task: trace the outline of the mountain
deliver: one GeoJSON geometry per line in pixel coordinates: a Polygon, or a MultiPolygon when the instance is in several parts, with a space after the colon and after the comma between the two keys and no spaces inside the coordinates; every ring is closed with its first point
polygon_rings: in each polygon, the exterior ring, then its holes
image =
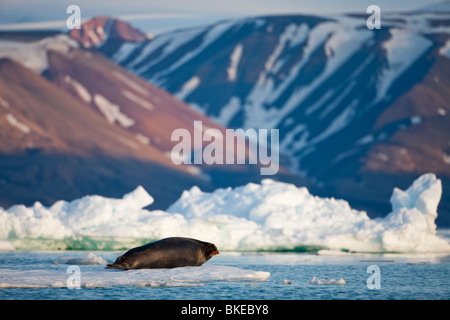
{"type": "Polygon", "coordinates": [[[178,128],[187,128],[192,132],[194,120],[199,120],[209,127],[224,129],[206,117],[194,111],[184,103],[174,98],[166,92],[161,90],[142,79],[126,71],[98,53],[75,49],[68,56],[54,51],[48,53],[49,66],[43,74],[54,84],[68,92],[81,102],[89,106],[111,124],[118,126],[132,133],[135,137],[135,142],[145,145],[150,145],[164,153],[170,152],[174,144],[171,140],[171,133],[178,128]]]}
{"type": "MultiPolygon", "coordinates": [[[[48,67],[43,74],[48,79],[54,84],[63,89],[104,117],[112,125],[119,126],[133,134],[136,143],[152,146],[161,152],[171,162],[171,152],[178,141],[172,141],[172,133],[179,129],[187,130],[193,140],[198,133],[194,127],[194,122],[199,121],[202,125],[202,135],[206,135],[208,129],[217,129],[224,138],[227,128],[213,121],[208,117],[194,110],[183,102],[139,77],[132,74],[95,51],[88,51],[79,48],[71,50],[69,55],[52,50],[48,54],[48,67]]],[[[182,165],[181,168],[217,187],[221,186],[238,185],[248,181],[260,181],[259,167],[244,165],[208,165],[204,163],[200,165],[182,165]]],[[[300,181],[302,179],[291,177],[280,168],[280,178],[300,181]]],[[[203,138],[200,143],[203,148],[210,144],[209,140],[203,138]]],[[[220,144],[226,152],[231,151],[224,140],[220,144]]]]}
{"type": "Polygon", "coordinates": [[[80,29],[73,28],[69,33],[70,37],[78,41],[85,48],[89,48],[97,46],[107,40],[111,43],[115,41],[120,42],[134,42],[139,43],[148,39],[147,35],[132,27],[128,24],[122,21],[108,17],[96,17],[83,23],[80,29]]]}
{"type": "Polygon", "coordinates": [[[450,14],[427,12],[382,13],[382,29],[369,30],[366,26],[367,15],[320,16],[304,15],[267,16],[221,21],[212,25],[177,30],[159,35],[139,43],[126,42],[118,46],[109,45],[107,40],[96,49],[135,74],[162,88],[222,125],[233,128],[278,128],[280,135],[280,150],[289,161],[285,164],[293,173],[316,182],[311,191],[320,195],[346,198],[355,208],[367,210],[370,215],[376,216],[389,211],[388,199],[394,186],[405,188],[419,175],[428,172],[435,172],[443,180],[444,191],[439,210],[438,224],[450,226],[450,107],[448,103],[450,96],[450,14]]]}
{"type": "Polygon", "coordinates": [[[425,12],[440,13],[444,12],[445,13],[450,13],[450,1],[446,0],[443,0],[443,1],[431,4],[420,8],[415,11],[418,12],[425,12]]]}
{"type": "MultiPolygon", "coordinates": [[[[175,143],[170,140],[171,132],[177,128],[186,128],[192,133],[194,120],[201,120],[206,128],[225,129],[206,117],[194,111],[184,103],[136,76],[131,74],[102,55],[82,48],[67,35],[42,33],[8,33],[0,34],[0,206],[8,207],[14,204],[32,205],[36,201],[49,205],[60,199],[71,200],[87,194],[96,194],[118,197],[142,184],[156,198],[152,207],[165,208],[179,198],[182,191],[196,185],[205,190],[211,190],[215,188],[209,176],[197,167],[186,165],[175,165],[170,158],[170,151],[175,143]]],[[[235,176],[246,172],[246,168],[236,168],[235,176]]]]}
{"type": "Polygon", "coordinates": [[[204,180],[173,164],[167,156],[154,147],[140,143],[132,134],[118,126],[112,126],[99,114],[64,91],[18,63],[8,59],[0,59],[0,100],[2,111],[0,122],[0,195],[1,205],[7,207],[13,204],[21,203],[30,205],[36,200],[48,205],[59,199],[73,199],[81,195],[101,193],[110,196],[118,196],[125,191],[129,191],[140,184],[147,185],[154,195],[157,207],[164,207],[173,202],[185,188],[197,183],[206,188],[211,187],[204,180]]]}
{"type": "MultiPolygon", "coordinates": [[[[58,199],[71,200],[87,194],[99,194],[105,196],[120,196],[142,184],[155,198],[154,208],[165,208],[176,200],[183,191],[195,185],[206,191],[210,191],[218,187],[233,186],[261,179],[258,166],[240,165],[217,166],[211,165],[176,165],[172,160],[171,151],[178,142],[171,139],[172,133],[177,129],[184,129],[194,138],[198,133],[194,127],[194,121],[201,121],[204,136],[208,129],[215,129],[224,135],[226,128],[194,110],[183,102],[123,68],[92,48],[86,48],[76,39],[72,39],[70,35],[50,32],[0,32],[0,60],[2,68],[1,78],[0,101],[2,107],[0,121],[0,206],[6,207],[17,203],[31,205],[37,200],[48,206],[58,199]]],[[[131,37],[113,36],[105,31],[116,32],[110,20],[100,20],[110,28],[103,27],[108,44],[128,41],[131,37]]],[[[286,181],[301,181],[280,169],[280,177],[286,176],[286,181]]],[[[200,142],[203,147],[211,142],[205,140],[200,142]]],[[[99,42],[96,47],[103,46],[105,42],[99,42]]],[[[88,21],[83,26],[93,27],[88,21]]],[[[113,20],[116,25],[124,24],[113,20]]]]}

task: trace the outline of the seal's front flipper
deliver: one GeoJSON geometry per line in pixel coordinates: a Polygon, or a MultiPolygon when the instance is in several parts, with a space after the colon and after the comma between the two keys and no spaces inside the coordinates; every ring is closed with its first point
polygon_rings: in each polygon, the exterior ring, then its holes
{"type": "Polygon", "coordinates": [[[109,264],[104,268],[107,269],[119,269],[128,270],[130,269],[128,265],[129,264],[119,264],[113,263],[115,264],[109,264]]]}

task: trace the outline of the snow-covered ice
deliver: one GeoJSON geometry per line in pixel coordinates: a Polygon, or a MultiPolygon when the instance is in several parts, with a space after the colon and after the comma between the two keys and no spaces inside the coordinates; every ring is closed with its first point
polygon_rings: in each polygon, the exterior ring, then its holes
{"type": "Polygon", "coordinates": [[[6,240],[0,240],[0,251],[14,251],[15,249],[11,242],[10,242],[6,240]]]}
{"type": "Polygon", "coordinates": [[[88,196],[70,202],[58,201],[49,208],[37,203],[30,207],[17,205],[5,210],[0,208],[0,239],[9,241],[17,249],[44,248],[54,246],[61,248],[86,245],[87,248],[114,249],[133,246],[156,239],[172,236],[185,236],[215,243],[220,250],[298,250],[303,247],[315,247],[332,250],[346,250],[354,252],[450,252],[450,244],[436,235],[437,208],[442,192],[441,181],[432,173],[422,175],[405,191],[395,188],[391,198],[392,212],[382,218],[372,219],[363,211],[353,210],[346,201],[329,198],[322,198],[311,195],[306,188],[267,179],[260,184],[250,183],[242,187],[219,189],[211,193],[202,192],[197,186],[185,191],[180,198],[165,211],[142,209],[153,202],[153,198],[141,187],[119,199],[112,199],[99,196],[88,196]]]}
{"type": "MultiPolygon", "coordinates": [[[[86,268],[80,267],[79,272],[79,288],[85,288],[107,287],[118,286],[156,287],[161,286],[196,286],[213,281],[266,281],[270,275],[270,272],[247,270],[235,267],[203,265],[199,267],[185,267],[169,269],[142,269],[129,271],[104,269],[104,266],[98,266],[86,268]]],[[[70,269],[64,267],[45,270],[24,270],[0,269],[0,288],[60,288],[73,287],[77,282],[71,282],[73,275],[70,269]]]]}
{"type": "Polygon", "coordinates": [[[310,281],[310,284],[325,285],[345,285],[346,283],[346,281],[342,278],[338,280],[332,279],[328,280],[324,279],[317,279],[316,277],[312,277],[314,278],[310,281]]]}
{"type": "Polygon", "coordinates": [[[81,257],[62,257],[61,260],[62,263],[72,265],[106,265],[108,262],[103,258],[91,252],[91,253],[87,254],[87,256],[81,257]]]}

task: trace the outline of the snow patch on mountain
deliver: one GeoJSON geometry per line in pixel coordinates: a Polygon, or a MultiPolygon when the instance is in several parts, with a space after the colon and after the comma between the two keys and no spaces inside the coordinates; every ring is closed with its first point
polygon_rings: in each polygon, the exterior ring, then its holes
{"type": "Polygon", "coordinates": [[[64,78],[65,81],[73,86],[77,93],[84,102],[89,103],[93,100],[92,99],[91,95],[87,89],[80,83],[68,75],[67,74],[64,78]]]}
{"type": "Polygon", "coordinates": [[[211,116],[212,119],[218,123],[222,125],[227,126],[236,114],[241,108],[241,102],[239,97],[233,96],[232,96],[227,104],[221,108],[220,112],[218,116],[211,116]]]}
{"type": "Polygon", "coordinates": [[[269,57],[265,64],[265,71],[268,73],[276,73],[282,65],[282,61],[277,61],[282,53],[286,48],[290,49],[304,42],[308,34],[309,29],[306,24],[295,25],[297,24],[291,24],[286,27],[284,31],[279,38],[279,43],[275,48],[273,52],[269,57]],[[277,62],[277,64],[274,63],[277,62]]]}
{"type": "Polygon", "coordinates": [[[153,104],[135,94],[130,91],[123,89],[121,92],[122,94],[130,100],[136,103],[140,106],[146,109],[151,111],[155,109],[154,108],[153,104]]]}
{"type": "Polygon", "coordinates": [[[448,40],[447,40],[444,46],[439,49],[439,53],[442,55],[448,57],[446,58],[450,58],[450,39],[448,40]]]}
{"type": "Polygon", "coordinates": [[[228,79],[230,81],[235,81],[237,76],[237,68],[239,64],[240,60],[242,56],[243,48],[242,44],[238,44],[233,51],[230,58],[230,65],[227,69],[228,79]]]}
{"type": "MultiPolygon", "coordinates": [[[[205,28],[207,32],[204,32],[201,44],[193,49],[187,52],[180,58],[173,63],[169,68],[158,73],[152,77],[152,82],[157,83],[159,82],[161,77],[175,70],[192,59],[198,55],[234,25],[234,21],[224,21],[216,24],[211,28],[205,28]]],[[[180,42],[176,40],[177,38],[171,40],[172,47],[171,50],[179,47],[180,42]],[[175,40],[176,45],[172,44],[175,40]]],[[[165,41],[166,44],[171,39],[165,39],[165,37],[160,37],[161,41],[165,41]]],[[[146,64],[144,67],[146,69],[150,66],[146,64]]],[[[156,59],[152,64],[159,62],[156,59]]],[[[165,57],[166,55],[162,53],[161,57],[165,57]]],[[[150,46],[152,43],[150,41],[150,46]]]]}
{"type": "Polygon", "coordinates": [[[195,76],[191,78],[182,86],[182,87],[180,91],[173,95],[182,101],[184,99],[190,94],[197,88],[201,81],[199,77],[195,76]]]}
{"type": "Polygon", "coordinates": [[[103,96],[99,94],[95,94],[93,99],[95,104],[106,118],[109,123],[114,124],[117,120],[118,124],[119,124],[125,128],[127,128],[134,125],[135,121],[124,114],[120,111],[120,107],[112,103],[107,99],[103,96]]]}
{"type": "Polygon", "coordinates": [[[377,96],[375,102],[377,102],[384,97],[395,80],[423,54],[426,50],[432,46],[432,42],[419,34],[406,29],[391,28],[389,31],[392,37],[384,43],[382,47],[386,50],[386,54],[388,65],[383,71],[379,79],[377,96]]]}
{"type": "MultiPolygon", "coordinates": [[[[247,103],[245,106],[246,114],[253,115],[258,114],[257,117],[247,117],[245,123],[244,127],[248,128],[253,127],[262,127],[273,128],[278,127],[283,119],[293,110],[297,107],[320,85],[372,37],[372,33],[367,30],[354,29],[349,27],[345,28],[334,22],[328,22],[320,24],[310,31],[308,35],[302,38],[303,41],[308,41],[303,50],[300,61],[290,69],[289,73],[279,84],[275,85],[275,81],[269,75],[265,69],[257,82],[252,91],[248,96],[247,103]],[[324,50],[328,57],[325,68],[309,85],[301,86],[294,90],[287,101],[276,109],[268,107],[280,97],[298,76],[301,69],[307,65],[313,54],[320,45],[324,46],[324,50]]],[[[281,53],[274,52],[266,63],[266,67],[273,64],[271,61],[275,53],[278,55],[281,53]]],[[[307,28],[303,28],[302,32],[306,33],[307,28]]],[[[275,51],[280,50],[277,45],[275,51]]]]}
{"type": "Polygon", "coordinates": [[[22,133],[27,134],[30,132],[30,128],[25,124],[19,121],[13,114],[9,113],[6,115],[6,119],[10,125],[21,131],[22,133]]]}
{"type": "Polygon", "coordinates": [[[120,47],[114,54],[111,58],[114,62],[115,61],[120,64],[121,63],[135,50],[141,46],[143,44],[131,42],[124,42],[120,47]]]}
{"type": "Polygon", "coordinates": [[[136,48],[140,47],[140,53],[132,62],[129,67],[139,74],[159,62],[164,58],[169,55],[181,46],[192,40],[206,31],[204,27],[197,27],[166,34],[157,37],[143,46],[134,44],[120,49],[117,54],[120,55],[116,58],[121,58],[121,60],[125,60],[136,48]],[[146,58],[157,50],[162,50],[162,55],[158,58],[154,59],[150,62],[146,61],[146,58]],[[141,68],[137,67],[144,62],[146,63],[141,68]]]}
{"type": "Polygon", "coordinates": [[[15,61],[39,74],[45,71],[48,67],[48,60],[47,51],[52,50],[67,55],[71,48],[78,48],[78,43],[66,35],[56,35],[58,36],[49,37],[33,42],[28,42],[10,41],[0,40],[0,58],[5,57],[9,58],[15,61]]]}
{"type": "Polygon", "coordinates": [[[9,102],[4,99],[1,96],[0,98],[0,106],[1,106],[6,109],[9,109],[10,107],[10,106],[9,102]]]}
{"type": "Polygon", "coordinates": [[[135,81],[131,79],[131,77],[125,75],[115,70],[112,73],[116,78],[120,80],[125,84],[137,92],[143,95],[149,96],[149,92],[142,86],[135,81]]]}

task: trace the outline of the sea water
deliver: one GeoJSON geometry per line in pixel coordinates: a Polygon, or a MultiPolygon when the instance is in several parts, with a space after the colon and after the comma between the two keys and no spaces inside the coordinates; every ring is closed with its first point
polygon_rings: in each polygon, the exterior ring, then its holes
{"type": "Polygon", "coordinates": [[[120,252],[96,252],[74,251],[35,252],[16,251],[0,253],[0,299],[29,300],[42,299],[61,300],[114,300],[118,299],[135,300],[327,300],[333,299],[346,300],[448,300],[450,296],[450,254],[339,254],[332,251],[326,251],[315,253],[297,253],[223,252],[219,255],[215,256],[202,267],[146,270],[104,270],[105,265],[97,264],[102,259],[109,262],[114,260],[120,252]],[[67,271],[73,262],[89,263],[90,258],[93,264],[78,264],[81,284],[78,288],[71,286],[68,280],[74,274],[67,271]],[[143,282],[135,280],[146,275],[153,274],[150,281],[143,282]],[[90,285],[82,278],[86,275],[90,279],[97,278],[90,285]],[[374,265],[378,268],[377,276],[372,270],[374,265]],[[215,276],[211,276],[211,271],[215,272],[215,276]],[[14,277],[20,277],[18,283],[14,277]]]}

